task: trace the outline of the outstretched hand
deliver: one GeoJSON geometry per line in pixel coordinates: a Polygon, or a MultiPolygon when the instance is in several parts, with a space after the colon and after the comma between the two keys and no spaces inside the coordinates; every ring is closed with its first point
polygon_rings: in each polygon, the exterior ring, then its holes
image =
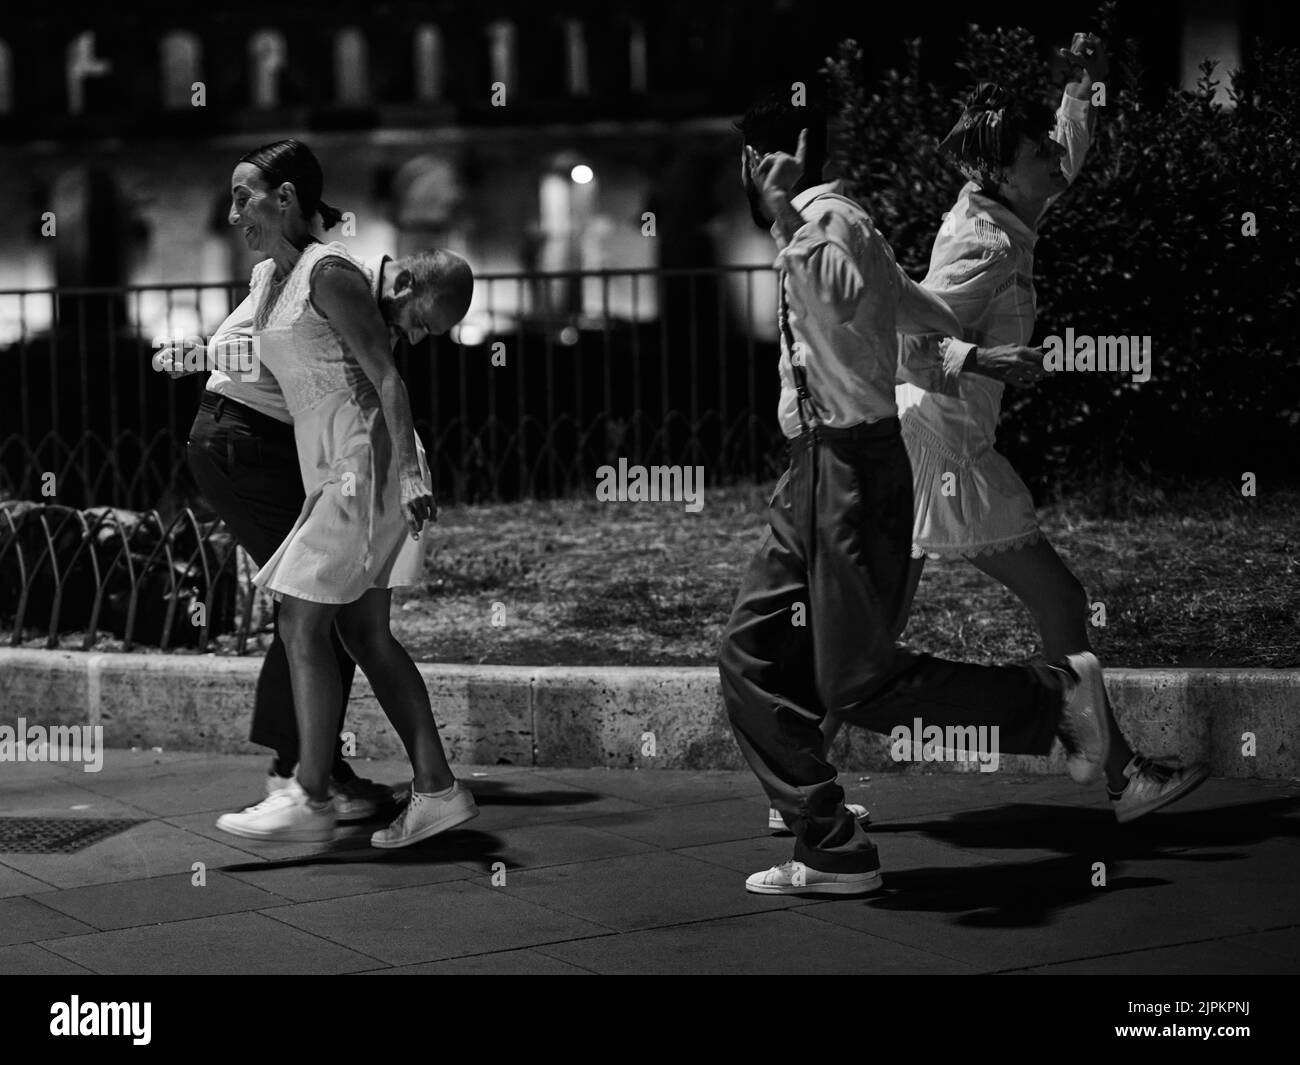
{"type": "Polygon", "coordinates": [[[159,350],[152,358],[152,368],[157,372],[164,372],[173,380],[190,375],[199,371],[186,368],[183,360],[175,348],[169,347],[159,350]]]}
{"type": "Polygon", "coordinates": [[[1019,345],[1003,345],[977,349],[975,372],[1012,386],[1021,387],[1038,383],[1046,374],[1043,349],[1019,345]]]}

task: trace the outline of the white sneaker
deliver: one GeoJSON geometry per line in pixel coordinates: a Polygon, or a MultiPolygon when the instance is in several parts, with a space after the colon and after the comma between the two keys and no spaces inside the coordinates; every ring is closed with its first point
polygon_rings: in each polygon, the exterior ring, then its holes
{"type": "Polygon", "coordinates": [[[283,790],[294,781],[294,777],[281,777],[277,774],[273,772],[266,777],[265,787],[266,795],[268,798],[283,790]]]}
{"type": "Polygon", "coordinates": [[[246,838],[290,842],[323,842],[333,840],[336,821],[333,805],[328,803],[318,809],[313,807],[298,782],[294,780],[262,802],[239,813],[224,814],[217,821],[217,828],[230,834],[246,838]]]}
{"type": "Polygon", "coordinates": [[[1124,823],[1133,820],[1169,804],[1188,794],[1205,781],[1211,773],[1207,764],[1197,763],[1189,767],[1182,768],[1161,764],[1136,753],[1123,771],[1126,778],[1126,787],[1118,794],[1108,789],[1110,800],[1119,822],[1124,823]]]}
{"type": "Polygon", "coordinates": [[[375,832],[371,838],[372,845],[379,848],[396,848],[408,846],[468,821],[478,816],[479,812],[472,794],[457,780],[448,793],[441,795],[419,793],[412,787],[408,804],[388,828],[375,832]]]}
{"type": "Polygon", "coordinates": [[[355,777],[346,783],[332,782],[330,790],[338,820],[342,822],[349,822],[366,820],[374,816],[382,807],[392,802],[392,789],[365,778],[355,777]]]}
{"type": "MultiPolygon", "coordinates": [[[[779,811],[774,808],[769,808],[768,821],[768,827],[770,831],[783,832],[789,832],[784,820],[779,811]]],[[[870,815],[868,810],[860,804],[846,804],[846,808],[860,824],[865,826],[870,823],[870,815]]]]}
{"type": "Polygon", "coordinates": [[[746,891],[761,894],[858,895],[872,892],[881,887],[882,880],[879,868],[870,871],[857,873],[833,873],[816,870],[798,861],[789,861],[764,872],[756,873],[746,879],[746,891]]]}
{"type": "Polygon", "coordinates": [[[1064,705],[1058,729],[1058,734],[1067,752],[1067,768],[1072,779],[1079,784],[1093,783],[1102,777],[1110,749],[1109,727],[1106,710],[1106,693],[1100,664],[1093,654],[1085,652],[1066,656],[1066,662],[1075,676],[1067,681],[1063,699],[1064,705]]]}

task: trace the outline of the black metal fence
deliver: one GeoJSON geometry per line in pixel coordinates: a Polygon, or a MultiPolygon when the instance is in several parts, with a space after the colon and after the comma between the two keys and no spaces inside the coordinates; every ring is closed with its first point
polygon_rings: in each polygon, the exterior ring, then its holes
{"type": "Polygon", "coordinates": [[[208,649],[210,636],[238,632],[235,651],[242,654],[253,629],[258,597],[247,572],[239,572],[240,551],[221,522],[200,522],[188,507],[168,522],[155,511],[141,514],[102,506],[83,511],[61,505],[12,500],[0,502],[0,629],[8,629],[10,645],[41,636],[47,649],[60,646],[60,634],[82,632],[81,650],[88,650],[103,636],[117,637],[126,651],[138,643],[162,648],[208,649]]]}
{"type": "MultiPolygon", "coordinates": [[[[774,277],[768,267],[482,275],[476,280],[479,299],[456,335],[398,347],[397,358],[429,456],[438,498],[460,502],[546,497],[594,490],[597,467],[624,458],[631,464],[702,465],[710,484],[770,476],[779,464],[781,440],[775,422],[774,277]]],[[[177,513],[187,505],[208,516],[186,468],[183,445],[207,375],[173,380],[152,368],[156,337],[207,336],[246,293],[245,285],[218,284],[0,291],[0,497],[55,502],[80,509],[102,506],[177,513]]]]}

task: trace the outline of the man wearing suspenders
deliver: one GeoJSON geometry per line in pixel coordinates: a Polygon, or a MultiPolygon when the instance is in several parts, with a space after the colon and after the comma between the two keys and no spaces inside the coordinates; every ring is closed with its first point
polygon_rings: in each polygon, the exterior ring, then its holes
{"type": "Polygon", "coordinates": [[[737,127],[743,136],[742,177],[755,221],[771,232],[778,249],[781,395],[778,417],[790,449],[790,463],[770,504],[768,533],[750,565],[722,640],[719,663],[724,703],[739,744],[770,800],[796,836],[793,860],[747,878],[747,891],[768,894],[864,895],[882,885],[876,848],[850,810],[826,754],[821,722],[829,712],[852,724],[886,734],[898,725],[965,729],[987,726],[1002,752],[1046,755],[1058,735],[1066,748],[1071,775],[1081,784],[1098,779],[1109,751],[1101,670],[1091,654],[1072,655],[1050,665],[984,667],[952,662],[894,647],[891,635],[906,589],[913,521],[912,475],[894,403],[898,334],[961,336],[961,326],[943,302],[906,277],[863,208],[832,184],[817,184],[826,150],[825,117],[816,109],[773,95],[752,107],[737,127]]]}

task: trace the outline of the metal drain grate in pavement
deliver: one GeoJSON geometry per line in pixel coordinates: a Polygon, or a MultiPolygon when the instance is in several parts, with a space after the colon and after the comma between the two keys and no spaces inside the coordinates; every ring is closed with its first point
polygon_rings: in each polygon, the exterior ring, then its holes
{"type": "Polygon", "coordinates": [[[73,854],[145,821],[141,819],[65,818],[0,817],[0,853],[73,854]]]}

